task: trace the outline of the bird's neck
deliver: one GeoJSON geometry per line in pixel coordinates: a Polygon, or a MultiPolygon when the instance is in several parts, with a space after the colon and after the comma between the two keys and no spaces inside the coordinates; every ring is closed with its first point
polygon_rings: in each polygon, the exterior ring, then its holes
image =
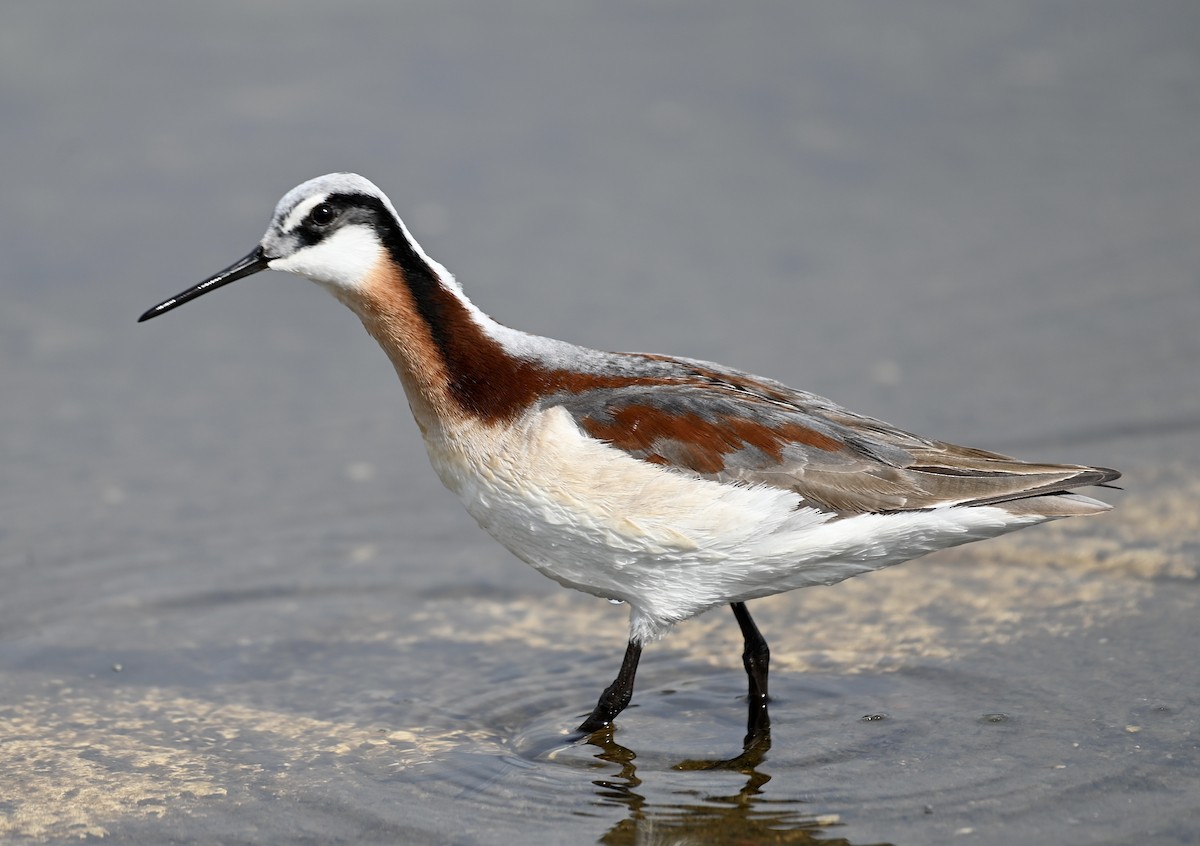
{"type": "Polygon", "coordinates": [[[511,354],[497,336],[498,325],[472,305],[446,271],[410,247],[406,255],[391,245],[352,300],[347,302],[388,355],[401,378],[419,426],[429,438],[464,420],[493,423],[512,419],[537,398],[543,387],[544,371],[534,363],[511,354]]]}

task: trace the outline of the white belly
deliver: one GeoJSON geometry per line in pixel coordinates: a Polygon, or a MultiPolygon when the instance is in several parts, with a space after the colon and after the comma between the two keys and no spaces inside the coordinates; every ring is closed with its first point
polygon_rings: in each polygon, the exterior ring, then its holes
{"type": "MultiPolygon", "coordinates": [[[[631,635],[641,640],[657,638],[676,622],[718,605],[818,584],[829,584],[940,548],[1001,533],[1019,524],[1000,508],[949,508],[905,514],[867,515],[841,519],[799,505],[797,494],[776,488],[735,486],[693,478],[637,459],[584,435],[562,408],[529,414],[512,427],[463,426],[447,438],[427,442],[433,467],[481,526],[513,553],[562,585],[631,604],[631,635]]],[[[1020,525],[1038,521],[1025,517],[1020,525]]]]}

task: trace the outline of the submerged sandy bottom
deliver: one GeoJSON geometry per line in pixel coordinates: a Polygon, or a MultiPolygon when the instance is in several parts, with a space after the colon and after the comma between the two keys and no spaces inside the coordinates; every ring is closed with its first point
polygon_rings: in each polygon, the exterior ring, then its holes
{"type": "Polygon", "coordinates": [[[623,629],[620,609],[561,590],[533,596],[428,596],[409,616],[393,613],[399,582],[347,590],[263,590],[150,598],[156,592],[148,568],[144,595],[73,581],[69,589],[89,595],[89,612],[45,623],[18,639],[2,684],[0,779],[7,785],[3,834],[54,839],[87,835],[149,841],[165,825],[176,837],[250,842],[263,834],[318,840],[454,838],[532,842],[738,842],[754,836],[806,843],[800,832],[866,842],[931,842],[968,831],[1034,841],[1045,831],[1182,832],[1200,794],[1195,662],[1180,660],[1175,645],[1197,634],[1195,482],[1164,477],[1155,491],[1098,520],[1076,521],[946,553],[842,585],[759,601],[753,609],[773,645],[773,747],[758,765],[698,772],[690,762],[736,757],[744,723],[737,629],[729,615],[711,614],[686,624],[648,651],[634,702],[611,735],[583,743],[563,740],[616,669],[623,629]]]}

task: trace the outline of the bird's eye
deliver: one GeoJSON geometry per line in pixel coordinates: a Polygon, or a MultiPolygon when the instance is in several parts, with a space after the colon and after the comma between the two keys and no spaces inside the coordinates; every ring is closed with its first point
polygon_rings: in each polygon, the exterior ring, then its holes
{"type": "Polygon", "coordinates": [[[321,203],[314,207],[310,213],[309,218],[312,224],[319,227],[323,227],[329,225],[336,218],[336,213],[333,207],[328,203],[321,203]]]}

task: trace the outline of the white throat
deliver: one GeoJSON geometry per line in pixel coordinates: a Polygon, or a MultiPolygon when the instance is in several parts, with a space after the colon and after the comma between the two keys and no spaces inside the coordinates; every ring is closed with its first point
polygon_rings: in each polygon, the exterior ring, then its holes
{"type": "Polygon", "coordinates": [[[383,257],[384,250],[376,234],[367,226],[350,226],[339,230],[315,245],[303,248],[288,256],[272,260],[269,264],[270,269],[295,273],[336,292],[359,292],[367,277],[383,257]]]}

